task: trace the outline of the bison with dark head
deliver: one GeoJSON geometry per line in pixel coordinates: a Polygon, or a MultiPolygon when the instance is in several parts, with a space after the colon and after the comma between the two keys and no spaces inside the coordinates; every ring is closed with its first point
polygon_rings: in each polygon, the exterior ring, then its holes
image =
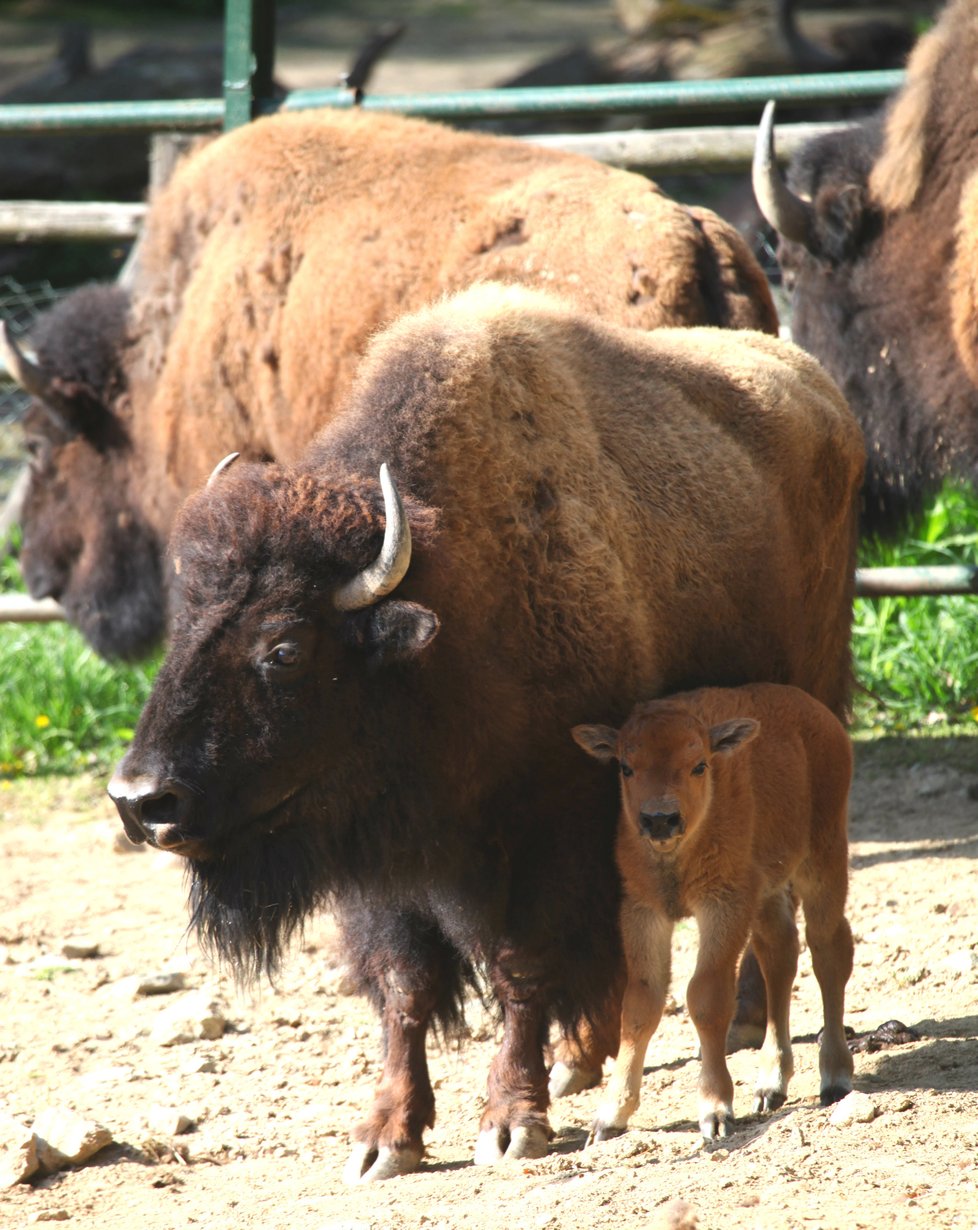
{"type": "Polygon", "coordinates": [[[249,458],[293,461],[342,401],[369,336],[397,316],[476,282],[494,279],[554,289],[603,318],[638,327],[709,324],[776,331],[776,315],[763,275],[736,231],[707,210],[678,205],[644,178],[573,155],[391,115],[325,112],[271,116],[204,145],[190,156],[151,205],[130,286],[104,292],[112,312],[93,316],[91,295],[72,296],[35,333],[35,363],[8,341],[8,365],[39,377],[24,381],[39,402],[30,429],[45,457],[32,482],[24,523],[32,594],[57,598],[101,652],[129,657],[143,653],[162,631],[164,598],[156,567],[134,567],[134,557],[161,551],[178,505],[204,480],[214,457],[236,449],[249,458]],[[88,346],[100,357],[98,379],[81,374],[78,365],[88,346]],[[67,408],[64,389],[77,390],[67,408]]]}
{"type": "Polygon", "coordinates": [[[111,789],[129,835],[187,856],[196,928],[218,953],[249,973],[273,966],[310,909],[336,906],[354,970],[381,1014],[385,1038],[383,1077],[349,1165],[352,1179],[383,1177],[417,1167],[435,1107],[424,1054],[428,1027],[456,1025],[466,984],[484,973],[505,1024],[476,1151],[479,1161],[544,1153],[550,1133],[543,1049],[549,1023],[592,1024],[607,1053],[621,985],[613,843],[617,808],[614,786],[576,751],[568,729],[586,716],[619,721],[636,699],[705,682],[793,681],[840,712],[847,705],[855,504],[864,459],[859,429],[830,378],[801,349],[758,333],[717,330],[626,330],[525,288],[487,284],[399,321],[371,342],[347,407],[293,466],[236,463],[185,504],[170,541],[175,604],[170,650],[111,789]],[[403,498],[404,514],[390,482],[383,497],[375,477],[386,462],[403,498]]]}
{"type": "Polygon", "coordinates": [[[761,210],[779,233],[779,258],[792,298],[792,337],[821,360],[839,383],[865,432],[868,456],[862,525],[867,532],[891,533],[914,518],[948,475],[978,480],[978,88],[978,12],[971,0],[955,0],[911,54],[905,86],[883,113],[846,131],[814,139],[795,157],[785,184],[775,163],[772,136],[773,104],[769,104],[759,136],[754,173],[755,190],[761,210]]]}

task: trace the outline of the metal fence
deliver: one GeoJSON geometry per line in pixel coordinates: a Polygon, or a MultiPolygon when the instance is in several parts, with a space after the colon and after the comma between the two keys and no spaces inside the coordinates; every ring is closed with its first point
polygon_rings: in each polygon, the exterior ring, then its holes
{"type": "MultiPolygon", "coordinates": [[[[174,101],[0,106],[0,134],[93,131],[196,132],[229,129],[274,111],[322,107],[380,109],[447,121],[513,117],[639,115],[656,118],[655,128],[529,136],[527,140],[580,152],[615,165],[657,173],[681,171],[741,171],[749,165],[754,143],[754,127],[726,126],[669,128],[658,124],[660,118],[679,117],[687,124],[698,115],[757,105],[758,112],[768,99],[794,103],[856,103],[882,99],[904,80],[901,71],[850,72],[723,80],[668,82],[580,87],[544,87],[401,95],[370,96],[342,85],[329,89],[295,91],[279,99],[273,93],[275,0],[226,0],[223,97],[174,101]]],[[[111,203],[0,202],[0,240],[84,238],[113,241],[136,236],[146,207],[111,203]]],[[[978,567],[963,565],[947,568],[858,570],[855,583],[860,594],[978,593],[978,567]]],[[[779,128],[779,156],[787,159],[800,143],[839,124],[793,123],[779,128]]],[[[0,607],[0,619],[57,618],[56,608],[19,601],[0,607]]],[[[36,297],[16,310],[27,315],[40,304],[36,297]]],[[[16,314],[0,297],[0,315],[16,314]]],[[[58,293],[49,287],[39,292],[42,300],[58,293]]]]}

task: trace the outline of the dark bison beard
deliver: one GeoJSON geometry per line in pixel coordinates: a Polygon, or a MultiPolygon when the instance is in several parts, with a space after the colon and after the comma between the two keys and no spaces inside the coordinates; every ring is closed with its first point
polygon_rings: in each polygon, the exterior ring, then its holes
{"type": "Polygon", "coordinates": [[[317,826],[298,824],[283,832],[262,835],[243,842],[210,860],[190,860],[190,928],[196,932],[204,948],[221,963],[231,967],[242,982],[274,975],[291,940],[300,933],[306,916],[325,905],[331,894],[325,873],[332,861],[317,826]]]}

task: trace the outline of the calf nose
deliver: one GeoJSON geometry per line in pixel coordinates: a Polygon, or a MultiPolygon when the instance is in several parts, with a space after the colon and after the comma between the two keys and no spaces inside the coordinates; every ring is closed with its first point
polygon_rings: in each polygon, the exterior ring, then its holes
{"type": "Polygon", "coordinates": [[[640,813],[639,820],[641,833],[652,840],[663,841],[682,835],[684,828],[683,822],[679,811],[647,810],[643,809],[640,813]]]}
{"type": "Polygon", "coordinates": [[[128,779],[116,772],[109,784],[108,791],[117,808],[127,835],[135,843],[146,841],[164,850],[183,843],[187,838],[186,826],[191,810],[192,792],[184,784],[173,780],[159,781],[150,777],[128,779]]]}

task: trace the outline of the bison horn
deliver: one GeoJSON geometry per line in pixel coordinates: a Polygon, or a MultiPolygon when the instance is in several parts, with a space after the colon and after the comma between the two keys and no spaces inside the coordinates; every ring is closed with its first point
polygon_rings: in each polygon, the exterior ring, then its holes
{"type": "Polygon", "coordinates": [[[774,144],[774,124],[775,104],[773,99],[766,104],[757,133],[752,169],[752,184],[758,206],[766,221],[784,238],[803,245],[811,252],[814,247],[814,211],[812,205],[792,193],[788,187],[777,165],[774,144]]]}
{"type": "Polygon", "coordinates": [[[232,452],[226,456],[215,466],[207,480],[206,487],[212,486],[215,482],[219,475],[229,468],[240,456],[240,452],[232,452]]]}
{"type": "Polygon", "coordinates": [[[38,363],[32,359],[21,349],[8,330],[7,322],[3,320],[0,324],[0,358],[4,362],[11,377],[23,390],[33,396],[43,400],[51,396],[50,384],[38,363]]]}
{"type": "Polygon", "coordinates": [[[337,610],[352,611],[369,606],[393,590],[405,575],[411,561],[411,539],[410,530],[401,500],[386,464],[380,466],[380,481],[384,496],[386,524],[383,544],[377,559],[337,591],[334,600],[337,610]]]}

